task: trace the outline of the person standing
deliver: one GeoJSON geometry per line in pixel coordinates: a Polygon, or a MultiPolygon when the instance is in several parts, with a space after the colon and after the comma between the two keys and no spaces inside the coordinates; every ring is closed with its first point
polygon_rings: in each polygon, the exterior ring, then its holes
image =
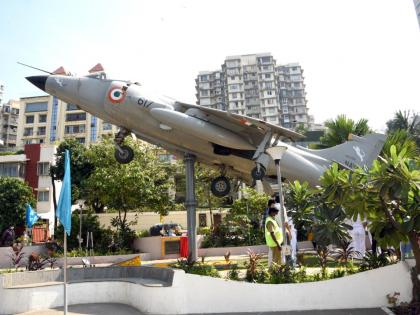
{"type": "Polygon", "coordinates": [[[269,248],[269,258],[271,254],[272,260],[269,259],[269,267],[271,267],[273,262],[279,265],[281,264],[281,244],[283,241],[283,237],[282,230],[278,224],[275,218],[279,211],[278,209],[274,208],[269,208],[268,216],[265,221],[265,235],[266,243],[269,248]]]}
{"type": "Polygon", "coordinates": [[[262,219],[261,226],[264,230],[265,226],[264,228],[266,220],[266,219],[269,215],[269,212],[270,208],[274,208],[276,203],[274,199],[269,199],[268,202],[267,207],[264,212],[262,219]]]}
{"type": "Polygon", "coordinates": [[[366,247],[365,238],[366,236],[365,231],[365,227],[360,217],[361,216],[358,216],[356,221],[353,221],[352,225],[353,229],[349,232],[352,238],[351,246],[355,249],[354,250],[360,253],[361,257],[365,257],[364,256],[366,252],[366,247]]]}

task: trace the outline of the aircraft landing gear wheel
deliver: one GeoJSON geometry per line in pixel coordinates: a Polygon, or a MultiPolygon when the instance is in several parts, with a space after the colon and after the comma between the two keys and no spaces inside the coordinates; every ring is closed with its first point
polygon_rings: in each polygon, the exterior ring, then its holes
{"type": "Polygon", "coordinates": [[[252,169],[251,174],[252,178],[255,180],[262,180],[264,177],[266,172],[265,168],[261,165],[260,164],[259,169],[257,166],[252,169]]]}
{"type": "Polygon", "coordinates": [[[126,164],[132,161],[134,157],[134,152],[132,148],[128,146],[124,145],[117,148],[115,150],[115,154],[114,154],[117,161],[121,164],[126,164]]]}
{"type": "Polygon", "coordinates": [[[230,183],[228,178],[224,176],[220,176],[212,180],[211,185],[211,192],[217,197],[223,197],[229,194],[231,187],[230,188],[230,183]]]}

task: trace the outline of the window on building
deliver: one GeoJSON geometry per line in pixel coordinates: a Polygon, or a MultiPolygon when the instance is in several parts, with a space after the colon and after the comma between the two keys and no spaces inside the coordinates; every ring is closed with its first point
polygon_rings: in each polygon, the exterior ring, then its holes
{"type": "Polygon", "coordinates": [[[200,77],[200,81],[208,81],[208,75],[201,75],[200,77]]]}
{"type": "Polygon", "coordinates": [[[106,123],[104,122],[102,126],[102,130],[106,131],[108,130],[112,130],[112,124],[108,123],[106,123]]]}
{"type": "Polygon", "coordinates": [[[23,136],[32,136],[33,134],[33,128],[25,128],[24,131],[23,136]]]}
{"type": "Polygon", "coordinates": [[[66,114],[66,121],[79,121],[86,120],[86,113],[75,113],[71,114],[66,114]]]}
{"type": "Polygon", "coordinates": [[[48,162],[39,162],[38,165],[37,170],[37,174],[40,176],[49,176],[50,167],[50,163],[48,162]]]}
{"type": "Polygon", "coordinates": [[[30,124],[34,123],[34,116],[32,115],[28,115],[30,116],[26,116],[26,124],[30,124]]]}
{"type": "Polygon", "coordinates": [[[266,104],[270,104],[268,105],[274,104],[274,99],[267,99],[266,102],[266,104]]]}
{"type": "Polygon", "coordinates": [[[25,144],[32,144],[32,140],[30,138],[29,140],[25,140],[25,144]]]}
{"type": "Polygon", "coordinates": [[[237,98],[237,93],[232,93],[232,98],[235,99],[237,98]]]}
{"type": "Polygon", "coordinates": [[[20,176],[19,171],[19,164],[17,163],[0,163],[0,177],[16,177],[20,176]]]}
{"type": "Polygon", "coordinates": [[[25,112],[32,112],[47,111],[48,109],[48,103],[46,102],[37,102],[35,103],[27,103],[25,108],[25,112]]]}
{"type": "Polygon", "coordinates": [[[46,127],[38,127],[37,135],[46,135],[46,127]]]}
{"type": "Polygon", "coordinates": [[[209,91],[207,90],[201,90],[200,92],[201,96],[208,96],[209,95],[209,91]]]}
{"type": "Polygon", "coordinates": [[[84,137],[82,138],[76,138],[77,141],[82,144],[85,144],[85,138],[84,137]]]}
{"type": "Polygon", "coordinates": [[[264,78],[269,79],[271,78],[271,74],[264,74],[264,78]]]}
{"type": "Polygon", "coordinates": [[[84,133],[85,131],[85,125],[66,125],[65,128],[65,134],[71,134],[84,133]]]}
{"type": "Polygon", "coordinates": [[[66,106],[67,111],[69,111],[80,110],[80,109],[77,105],[73,104],[67,104],[67,108],[66,106]]]}
{"type": "Polygon", "coordinates": [[[39,123],[43,123],[47,122],[47,115],[45,114],[40,114],[38,117],[38,121],[39,123]]]}
{"type": "Polygon", "coordinates": [[[271,96],[272,94],[272,92],[273,91],[269,90],[266,92],[268,93],[266,94],[271,96]]]}
{"type": "Polygon", "coordinates": [[[261,63],[270,63],[271,61],[271,57],[261,57],[260,60],[261,63]]]}
{"type": "Polygon", "coordinates": [[[38,202],[48,202],[49,200],[49,191],[38,191],[38,202]]]}

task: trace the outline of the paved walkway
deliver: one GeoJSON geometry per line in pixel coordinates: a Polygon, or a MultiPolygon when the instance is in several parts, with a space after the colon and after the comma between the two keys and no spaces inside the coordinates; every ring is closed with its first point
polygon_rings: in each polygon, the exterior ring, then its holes
{"type": "MultiPolygon", "coordinates": [[[[141,315],[141,313],[136,309],[126,305],[120,304],[105,304],[100,303],[96,304],[88,304],[72,305],[68,307],[68,315],[118,315],[141,315]]],[[[18,315],[63,315],[63,308],[57,308],[59,309],[40,310],[27,312],[19,314],[18,315]]]]}
{"type": "MultiPolygon", "coordinates": [[[[121,304],[81,304],[79,305],[75,305],[69,306],[69,310],[68,315],[142,315],[137,310],[129,306],[121,304]]],[[[260,315],[264,314],[271,315],[386,315],[387,313],[381,309],[375,308],[377,309],[363,309],[341,310],[327,310],[305,311],[276,312],[256,313],[229,313],[207,314],[210,315],[260,315]]],[[[17,315],[54,315],[63,314],[62,308],[57,309],[33,311],[19,314],[17,315]]],[[[193,315],[200,315],[198,314],[190,314],[193,315]]]]}

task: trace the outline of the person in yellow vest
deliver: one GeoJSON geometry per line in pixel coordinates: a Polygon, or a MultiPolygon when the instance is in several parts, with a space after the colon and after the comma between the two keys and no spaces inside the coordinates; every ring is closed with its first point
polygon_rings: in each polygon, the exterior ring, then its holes
{"type": "MultiPolygon", "coordinates": [[[[283,237],[282,230],[279,226],[275,218],[279,211],[277,208],[270,208],[268,215],[265,222],[265,235],[266,243],[269,248],[270,254],[272,254],[272,262],[273,262],[279,265],[281,264],[281,244],[283,241],[283,237]]],[[[269,267],[271,267],[271,263],[269,263],[269,267]]]]}

